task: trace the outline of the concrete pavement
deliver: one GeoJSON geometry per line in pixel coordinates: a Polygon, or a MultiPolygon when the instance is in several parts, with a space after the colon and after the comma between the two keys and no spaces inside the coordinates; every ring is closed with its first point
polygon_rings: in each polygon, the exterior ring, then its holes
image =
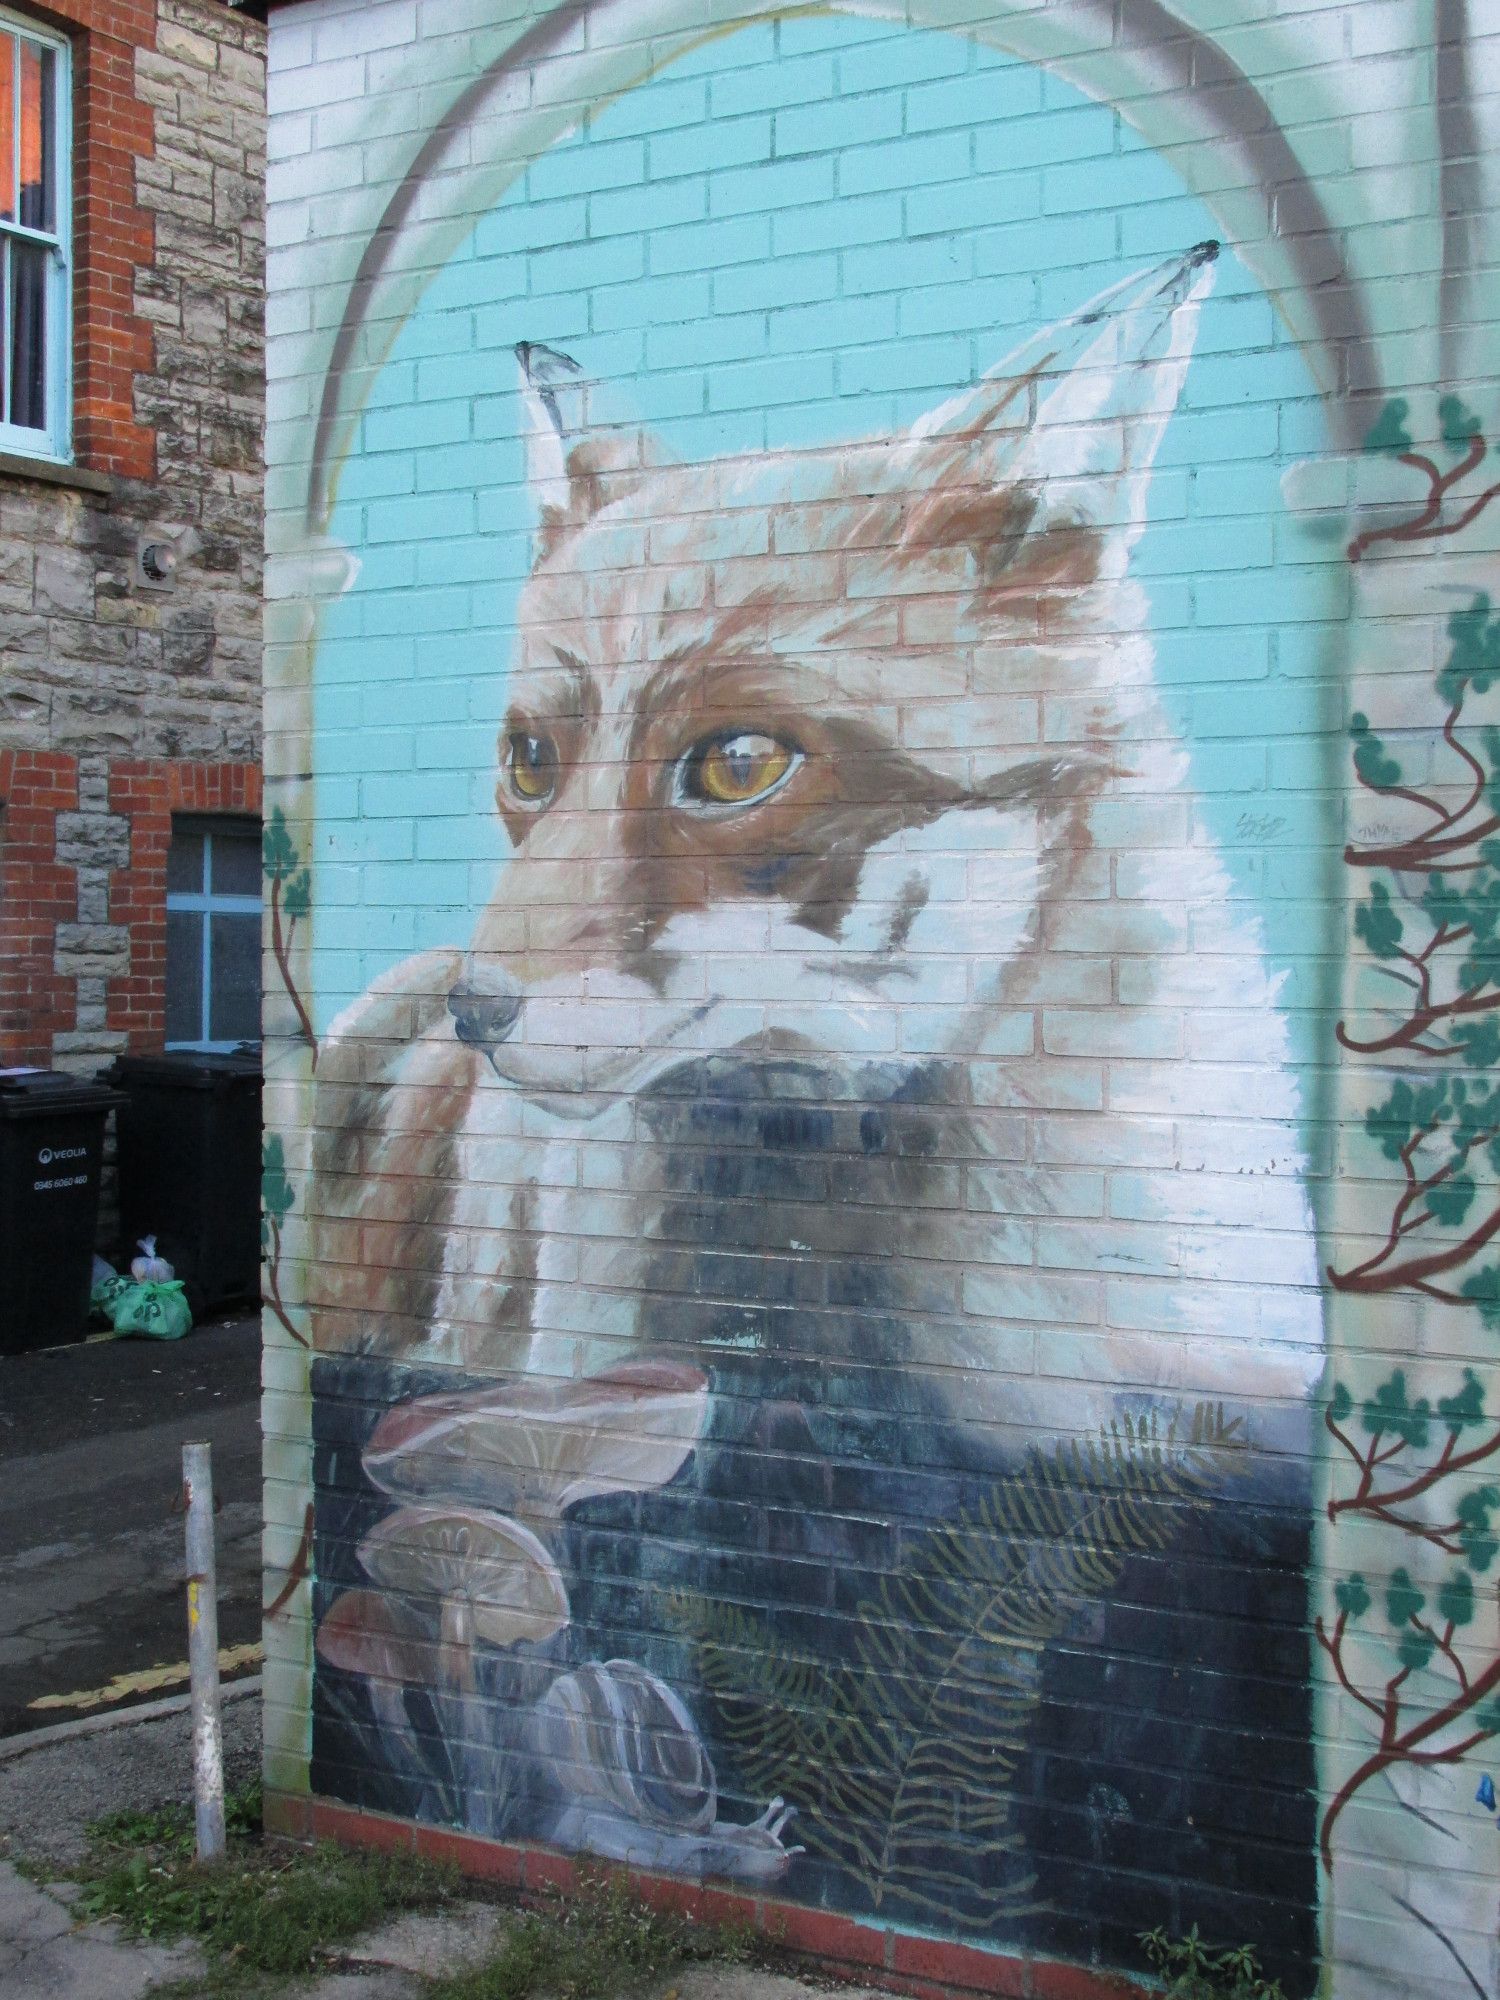
{"type": "Polygon", "coordinates": [[[79,1924],[70,1906],[78,1891],[68,1884],[40,1887],[26,1880],[8,1863],[0,1863],[0,2000],[136,2000],[159,1982],[188,1979],[202,1964],[201,1953],[187,1946],[166,1947],[125,1941],[114,1924],[79,1924]]]}

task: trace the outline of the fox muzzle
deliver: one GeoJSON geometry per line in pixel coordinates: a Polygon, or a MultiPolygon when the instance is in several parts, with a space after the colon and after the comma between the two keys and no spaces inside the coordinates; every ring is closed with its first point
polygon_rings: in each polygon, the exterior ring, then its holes
{"type": "Polygon", "coordinates": [[[487,1052],[509,1038],[521,1017],[523,995],[516,981],[498,967],[471,965],[450,990],[447,1003],[459,1041],[487,1052]]]}

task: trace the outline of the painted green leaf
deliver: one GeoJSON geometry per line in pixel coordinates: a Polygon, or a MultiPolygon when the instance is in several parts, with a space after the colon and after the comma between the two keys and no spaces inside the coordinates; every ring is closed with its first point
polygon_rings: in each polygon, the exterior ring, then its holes
{"type": "Polygon", "coordinates": [[[306,916],[310,907],[310,871],[304,868],[286,878],[282,891],[282,908],[289,919],[295,920],[306,916]]]}
{"type": "Polygon", "coordinates": [[[1478,889],[1468,875],[1454,876],[1435,871],[1429,877],[1421,895],[1421,906],[1424,914],[1436,928],[1446,923],[1455,926],[1471,922],[1477,914],[1482,926],[1484,921],[1485,896],[1482,888],[1478,889]]]}
{"type": "Polygon", "coordinates": [[[1340,1611],[1352,1620],[1358,1620],[1370,1608],[1371,1598],[1363,1576],[1357,1573],[1335,1584],[1335,1600],[1340,1611]]]}
{"type": "Polygon", "coordinates": [[[1458,979],[1461,987],[1466,993],[1474,994],[1487,985],[1492,986],[1500,982],[1500,939],[1480,937],[1469,949],[1459,969],[1458,979]]]}
{"type": "Polygon", "coordinates": [[[1481,421],[1455,393],[1440,399],[1438,412],[1443,442],[1455,455],[1461,455],[1469,448],[1471,441],[1481,433],[1481,421]]]}
{"type": "Polygon", "coordinates": [[[1405,927],[1396,912],[1388,890],[1379,880],[1372,882],[1369,901],[1356,906],[1354,921],[1356,932],[1376,959],[1389,960],[1399,957],[1405,927]]]}
{"type": "Polygon", "coordinates": [[[1409,1402],[1404,1371],[1398,1370],[1363,1404],[1362,1417],[1365,1430],[1375,1436],[1390,1433],[1401,1437],[1416,1450],[1426,1445],[1431,1410],[1425,1397],[1415,1403],[1409,1402]]]}
{"type": "Polygon", "coordinates": [[[1413,441],[1406,427],[1409,410],[1407,399],[1397,398],[1388,400],[1364,441],[1364,449],[1369,452],[1391,454],[1412,451],[1413,441]]]}
{"type": "Polygon", "coordinates": [[[1382,739],[1373,732],[1366,716],[1359,711],[1351,717],[1350,734],[1353,745],[1353,761],[1359,777],[1374,790],[1389,790],[1402,781],[1402,768],[1389,753],[1382,739]]]}
{"type": "Polygon", "coordinates": [[[1460,1287],[1461,1295],[1475,1304],[1486,1327],[1492,1331],[1500,1332],[1500,1265],[1489,1265],[1470,1275],[1460,1287]]]}
{"type": "Polygon", "coordinates": [[[1366,1113],[1366,1130],[1377,1141],[1387,1159],[1397,1161],[1413,1136],[1434,1133],[1450,1116],[1452,1107],[1450,1097],[1451,1077],[1445,1073],[1430,1081],[1415,1085],[1404,1079],[1398,1079],[1383,1102],[1366,1113]]]}
{"type": "Polygon", "coordinates": [[[1353,1395],[1344,1383],[1335,1383],[1329,1405],[1329,1415],[1334,1423],[1341,1424],[1347,1421],[1353,1410],[1353,1395]]]}
{"type": "Polygon", "coordinates": [[[1403,1667],[1416,1673],[1426,1667],[1435,1649],[1435,1640],[1431,1634],[1416,1627],[1409,1627],[1401,1636],[1397,1649],[1397,1655],[1403,1667]]]}
{"type": "Polygon", "coordinates": [[[279,1136],[273,1135],[265,1140],[263,1150],[262,1196],[265,1213],[279,1222],[294,1206],[295,1198],[294,1191],[286,1174],[283,1142],[279,1136]]]}
{"type": "Polygon", "coordinates": [[[1487,1485],[1467,1492],[1456,1505],[1455,1514],[1459,1527],[1458,1540],[1465,1559],[1476,1573],[1483,1574],[1489,1569],[1500,1549],[1500,1539],[1490,1531],[1490,1512],[1500,1506],[1500,1488],[1487,1485]]]}
{"type": "Polygon", "coordinates": [[[1452,646],[1449,657],[1437,678],[1437,687],[1443,699],[1453,705],[1461,704],[1466,690],[1471,687],[1478,692],[1486,692],[1500,674],[1500,622],[1491,617],[1491,600],[1485,592],[1476,594],[1467,607],[1454,611],[1448,621],[1447,630],[1452,646]]]}
{"type": "Polygon", "coordinates": [[[276,806],[272,811],[263,831],[263,869],[268,878],[278,880],[291,872],[296,866],[298,857],[296,848],[292,840],[283,808],[276,806]]]}
{"type": "Polygon", "coordinates": [[[1472,1719],[1475,1726],[1489,1734],[1500,1733],[1500,1696],[1492,1696],[1474,1711],[1472,1719]]]}
{"type": "Polygon", "coordinates": [[[1466,1060],[1477,1069],[1488,1069],[1500,1064],[1500,1016],[1489,1014],[1475,1019],[1456,1023],[1451,1031],[1451,1039],[1461,1049],[1466,1060]]]}
{"type": "Polygon", "coordinates": [[[1484,1418],[1484,1399],[1482,1386],[1472,1369],[1466,1367],[1463,1372],[1463,1387],[1453,1396],[1440,1399],[1437,1406],[1439,1415],[1447,1428],[1457,1436],[1464,1428],[1482,1423],[1484,1418]]]}
{"type": "Polygon", "coordinates": [[[1475,1607],[1475,1596],[1472,1578],[1467,1570],[1459,1570],[1443,1581],[1439,1589],[1437,1602],[1439,1614],[1447,1622],[1455,1626],[1464,1626],[1471,1622],[1475,1607]]]}
{"type": "Polygon", "coordinates": [[[1427,1199],[1427,1206],[1433,1216],[1440,1224],[1456,1224],[1462,1221],[1471,1207],[1476,1193],[1476,1182],[1467,1174],[1455,1174],[1446,1182],[1430,1190],[1427,1199]]]}
{"type": "Polygon", "coordinates": [[[1419,1616],[1425,1605],[1425,1596],[1414,1584],[1405,1567],[1396,1570],[1389,1580],[1386,1593],[1386,1614],[1391,1625],[1398,1628],[1406,1625],[1413,1619],[1419,1616]]]}

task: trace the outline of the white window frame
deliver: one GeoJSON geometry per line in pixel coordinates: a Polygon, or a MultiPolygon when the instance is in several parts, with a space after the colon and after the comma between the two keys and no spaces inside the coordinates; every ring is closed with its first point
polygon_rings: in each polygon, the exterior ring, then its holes
{"type": "MultiPolygon", "coordinates": [[[[0,332],[0,452],[69,464],[72,456],[73,351],[72,324],[72,159],[73,153],[71,45],[67,39],[6,8],[0,6],[0,29],[49,50],[54,56],[55,233],[32,230],[0,217],[0,241],[32,242],[50,252],[46,304],[47,330],[44,393],[50,423],[42,430],[7,422],[10,356],[8,260],[0,259],[0,287],[4,288],[5,323],[0,332]]],[[[19,146],[19,64],[12,84],[17,94],[14,123],[19,146]]],[[[19,206],[19,177],[15,195],[19,206]]]]}
{"type": "MultiPolygon", "coordinates": [[[[263,897],[212,891],[212,846],[216,833],[230,833],[248,839],[255,824],[253,820],[225,816],[223,823],[216,827],[211,815],[182,815],[184,822],[203,836],[203,873],[198,891],[168,891],[166,898],[166,911],[201,914],[198,1025],[205,1032],[212,1022],[212,972],[211,919],[214,914],[262,914],[263,897]]],[[[229,1052],[241,1046],[241,1040],[213,1040],[205,1037],[164,1041],[165,1049],[205,1052],[229,1052]]]]}

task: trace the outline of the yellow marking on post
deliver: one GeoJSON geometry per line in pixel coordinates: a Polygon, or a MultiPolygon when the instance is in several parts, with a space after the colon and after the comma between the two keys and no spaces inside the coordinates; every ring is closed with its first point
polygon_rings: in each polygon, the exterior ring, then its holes
{"type": "Polygon", "coordinates": [[[198,1626],[200,1617],[199,1602],[199,1586],[196,1579],[190,1579],[188,1583],[188,1617],[190,1630],[196,1630],[198,1626]]]}
{"type": "MultiPolygon", "coordinates": [[[[61,1709],[85,1711],[103,1707],[138,1694],[157,1691],[185,1683],[190,1679],[190,1665],[185,1662],[155,1667],[117,1676],[103,1688],[42,1696],[29,1703],[28,1710],[52,1710],[61,1709]]],[[[263,1649],[258,1641],[220,1649],[218,1659],[220,1675],[228,1675],[261,1661],[263,1649]]]]}

